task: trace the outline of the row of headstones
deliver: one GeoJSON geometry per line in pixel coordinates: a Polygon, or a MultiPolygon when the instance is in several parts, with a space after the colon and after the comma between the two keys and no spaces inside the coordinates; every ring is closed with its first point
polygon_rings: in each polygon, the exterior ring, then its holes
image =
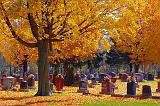
{"type": "MultiPolygon", "coordinates": [[[[116,85],[116,78],[111,77],[113,78],[109,79],[111,80],[107,79],[104,81],[102,81],[101,90],[101,92],[99,93],[103,94],[107,94],[112,95],[114,94],[114,90],[118,88],[116,85]]],[[[132,97],[136,96],[136,91],[137,85],[136,83],[131,81],[132,82],[128,82],[127,85],[127,96],[132,96],[132,97]]],[[[147,85],[143,85],[142,90],[142,97],[144,98],[148,98],[152,97],[152,94],[151,87],[147,85]]],[[[86,81],[81,81],[79,85],[79,90],[78,88],[77,92],[85,93],[89,93],[88,86],[88,82],[86,81]]],[[[158,82],[158,89],[157,87],[156,92],[160,92],[160,82],[158,82]]]]}
{"type": "MultiPolygon", "coordinates": [[[[145,80],[149,81],[153,81],[154,79],[154,75],[150,73],[146,74],[142,73],[135,73],[134,75],[138,83],[139,82],[143,82],[145,80]]],[[[119,75],[119,79],[120,78],[122,82],[127,82],[130,75],[131,77],[132,73],[120,73],[119,75]]]]}
{"type": "Polygon", "coordinates": [[[3,90],[14,90],[14,86],[15,88],[16,84],[20,84],[20,91],[24,91],[22,90],[27,91],[29,89],[35,89],[35,82],[34,75],[29,75],[27,79],[27,81],[26,81],[22,78],[19,77],[19,78],[14,77],[10,76],[6,77],[8,76],[3,76],[0,81],[1,86],[3,90]]]}
{"type": "MultiPolygon", "coordinates": [[[[112,93],[110,92],[114,91],[114,89],[118,89],[117,84],[116,86],[116,82],[117,78],[112,77],[110,78],[106,76],[107,77],[103,77],[105,78],[101,81],[102,85],[102,88],[100,93],[105,94],[112,93]]],[[[88,86],[88,81],[82,80],[81,82],[80,80],[79,86],[79,90],[78,88],[77,92],[88,93],[89,93],[88,86]]],[[[92,81],[91,84],[91,85],[95,86],[93,85],[97,85],[97,81],[95,80],[90,80],[92,81]]]]}
{"type": "MultiPolygon", "coordinates": [[[[131,81],[132,82],[128,82],[127,85],[127,96],[134,96],[132,97],[136,96],[136,87],[137,87],[136,83],[131,81]]],[[[148,98],[152,97],[152,95],[151,86],[147,85],[143,85],[142,88],[142,98],[148,98]]],[[[158,82],[158,89],[157,87],[156,92],[160,92],[160,82],[158,82]]]]}

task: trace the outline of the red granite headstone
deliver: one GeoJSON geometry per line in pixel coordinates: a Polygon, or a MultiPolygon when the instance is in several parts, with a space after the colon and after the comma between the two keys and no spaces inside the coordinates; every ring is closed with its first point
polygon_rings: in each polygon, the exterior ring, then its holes
{"type": "Polygon", "coordinates": [[[156,92],[160,92],[160,80],[158,83],[158,89],[157,87],[156,92]]]}
{"type": "Polygon", "coordinates": [[[123,82],[127,82],[129,77],[129,75],[125,73],[123,73],[121,77],[121,81],[123,82]]]}
{"type": "Polygon", "coordinates": [[[113,94],[113,87],[112,89],[113,85],[112,86],[113,83],[109,81],[103,81],[102,84],[101,92],[99,93],[104,94],[110,94],[108,95],[113,94]]]}
{"type": "Polygon", "coordinates": [[[62,91],[63,89],[64,84],[64,80],[63,76],[59,74],[58,76],[57,74],[55,81],[56,79],[56,90],[58,91],[62,91]]]}

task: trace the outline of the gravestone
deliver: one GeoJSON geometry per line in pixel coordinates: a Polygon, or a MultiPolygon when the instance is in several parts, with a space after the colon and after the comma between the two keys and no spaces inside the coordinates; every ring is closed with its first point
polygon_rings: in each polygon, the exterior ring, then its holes
{"type": "Polygon", "coordinates": [[[98,84],[95,77],[92,77],[91,80],[91,84],[90,82],[89,87],[94,88],[96,84],[97,85],[98,84]]]}
{"type": "Polygon", "coordinates": [[[91,78],[95,75],[93,74],[88,73],[87,75],[87,79],[90,80],[91,80],[91,78]]]}
{"type": "Polygon", "coordinates": [[[151,98],[152,96],[151,86],[145,85],[143,85],[142,90],[142,98],[151,98]]]}
{"type": "Polygon", "coordinates": [[[117,78],[112,77],[111,79],[110,77],[112,84],[113,82],[114,86],[113,85],[114,89],[118,89],[118,86],[116,84],[117,78]]]}
{"type": "Polygon", "coordinates": [[[137,80],[137,82],[143,82],[144,81],[144,77],[142,73],[135,73],[135,77],[137,80]]]}
{"type": "Polygon", "coordinates": [[[53,74],[49,74],[49,81],[53,83],[53,74]]]}
{"type": "Polygon", "coordinates": [[[3,74],[2,77],[7,77],[7,75],[5,74],[3,74]]]}
{"type": "Polygon", "coordinates": [[[53,93],[54,91],[54,84],[53,83],[49,81],[50,92],[53,93]]]}
{"type": "Polygon", "coordinates": [[[97,82],[95,77],[93,77],[92,79],[91,77],[92,85],[97,85],[97,82]]]}
{"type": "Polygon", "coordinates": [[[116,77],[116,73],[114,72],[109,72],[109,75],[112,77],[116,77]]]}
{"type": "Polygon", "coordinates": [[[35,79],[33,74],[30,74],[28,77],[27,81],[28,83],[28,88],[31,89],[35,89],[35,79]]]}
{"type": "Polygon", "coordinates": [[[14,82],[13,83],[15,87],[17,83],[17,80],[15,76],[14,78],[14,82]]]}
{"type": "Polygon", "coordinates": [[[148,78],[148,74],[146,73],[142,73],[144,77],[145,80],[149,79],[148,78]]]}
{"type": "Polygon", "coordinates": [[[160,92],[160,80],[158,83],[158,89],[157,87],[156,92],[160,92]]]}
{"type": "Polygon", "coordinates": [[[4,77],[3,80],[2,85],[2,89],[5,90],[13,90],[14,86],[14,77],[4,77]]]}
{"type": "Polygon", "coordinates": [[[80,76],[80,80],[88,80],[86,75],[82,73],[80,76]]]}
{"type": "Polygon", "coordinates": [[[111,82],[109,78],[107,79],[106,77],[105,81],[102,81],[102,85],[100,94],[105,94],[109,95],[114,93],[113,90],[113,86],[114,86],[112,82],[111,82]]]}
{"type": "Polygon", "coordinates": [[[130,76],[132,76],[133,73],[126,71],[128,72],[124,72],[130,76]]]}
{"type": "Polygon", "coordinates": [[[130,82],[128,82],[127,85],[127,95],[130,96],[136,96],[136,83],[132,81],[130,82]]]}
{"type": "Polygon", "coordinates": [[[104,81],[104,77],[108,76],[107,75],[103,73],[102,73],[100,74],[99,75],[99,82],[100,82],[104,81]]]}
{"type": "Polygon", "coordinates": [[[73,86],[79,86],[79,82],[81,78],[80,75],[81,74],[76,73],[74,76],[74,81],[73,86]]]}
{"type": "Polygon", "coordinates": [[[157,74],[157,78],[160,79],[160,71],[158,71],[157,74]]]}
{"type": "Polygon", "coordinates": [[[96,81],[99,81],[99,74],[98,73],[94,73],[94,77],[96,78],[96,81]]]}
{"type": "Polygon", "coordinates": [[[121,76],[121,82],[127,82],[129,77],[129,75],[125,73],[124,72],[121,76]]]}
{"type": "Polygon", "coordinates": [[[34,74],[35,78],[35,81],[38,81],[38,73],[36,73],[34,74]]]}
{"type": "Polygon", "coordinates": [[[64,83],[64,79],[62,75],[58,74],[55,79],[56,83],[56,90],[58,91],[62,91],[63,89],[64,83]]]}
{"type": "Polygon", "coordinates": [[[118,79],[113,77],[109,79],[111,79],[111,82],[116,83],[117,80],[118,79]]]}
{"type": "Polygon", "coordinates": [[[23,80],[24,82],[24,79],[22,78],[18,78],[18,82],[20,85],[23,80]]]}
{"type": "Polygon", "coordinates": [[[79,83],[79,90],[78,88],[77,92],[84,93],[89,93],[88,86],[88,81],[84,80],[81,80],[79,83]]]}
{"type": "Polygon", "coordinates": [[[28,88],[28,82],[26,81],[22,81],[20,84],[20,91],[26,92],[29,91],[28,88]]]}
{"type": "Polygon", "coordinates": [[[1,86],[3,86],[3,79],[7,77],[5,74],[3,74],[1,80],[1,86]]]}
{"type": "Polygon", "coordinates": [[[122,75],[122,73],[119,73],[119,79],[121,79],[122,75]]]}
{"type": "Polygon", "coordinates": [[[149,81],[153,81],[154,79],[154,75],[150,73],[148,75],[148,79],[147,80],[149,81]]]}

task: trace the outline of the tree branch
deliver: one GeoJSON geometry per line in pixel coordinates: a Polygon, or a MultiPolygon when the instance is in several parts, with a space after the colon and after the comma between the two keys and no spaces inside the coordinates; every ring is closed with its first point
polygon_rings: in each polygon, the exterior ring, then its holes
{"type": "Polygon", "coordinates": [[[64,41],[64,39],[62,38],[58,39],[55,38],[51,39],[50,38],[49,42],[57,42],[64,41]]]}
{"type": "MultiPolygon", "coordinates": [[[[30,14],[32,13],[28,13],[28,18],[31,30],[34,37],[38,40],[38,34],[39,36],[38,31],[38,26],[35,21],[32,15],[30,14]]],[[[27,8],[29,8],[29,5],[27,1],[27,8]]]]}
{"type": "Polygon", "coordinates": [[[67,17],[69,16],[71,12],[68,12],[65,16],[65,18],[62,24],[64,25],[62,27],[57,33],[58,36],[64,29],[66,25],[67,17]]]}
{"type": "Polygon", "coordinates": [[[11,32],[13,36],[17,41],[25,46],[30,47],[32,48],[37,47],[37,43],[29,43],[23,40],[17,35],[12,26],[9,19],[5,13],[7,12],[5,10],[2,3],[0,3],[1,8],[4,16],[5,21],[11,32]]]}

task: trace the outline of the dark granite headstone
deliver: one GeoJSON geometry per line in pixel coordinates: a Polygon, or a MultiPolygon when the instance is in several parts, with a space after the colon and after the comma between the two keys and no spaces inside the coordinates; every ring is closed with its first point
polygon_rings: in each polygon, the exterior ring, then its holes
{"type": "Polygon", "coordinates": [[[28,91],[28,85],[27,81],[22,81],[20,85],[20,91],[28,91]]]}
{"type": "Polygon", "coordinates": [[[150,81],[153,81],[154,79],[154,75],[149,73],[148,75],[148,79],[146,80],[150,81]]]}
{"type": "Polygon", "coordinates": [[[144,77],[145,80],[149,79],[148,78],[148,74],[146,73],[142,73],[144,77]]]}
{"type": "Polygon", "coordinates": [[[103,73],[102,73],[100,74],[99,75],[99,82],[100,82],[104,81],[104,77],[108,76],[107,75],[103,73]]]}
{"type": "Polygon", "coordinates": [[[157,74],[157,78],[160,79],[160,71],[158,71],[157,74]]]}
{"type": "Polygon", "coordinates": [[[80,74],[77,74],[77,72],[74,76],[74,82],[72,86],[79,86],[79,82],[81,79],[80,74]]]}
{"type": "Polygon", "coordinates": [[[35,79],[33,74],[30,74],[28,77],[28,81],[27,79],[28,84],[28,88],[31,89],[35,89],[35,79]]]}
{"type": "Polygon", "coordinates": [[[151,86],[145,85],[143,85],[142,90],[142,98],[151,98],[152,96],[151,86]]]}
{"type": "Polygon", "coordinates": [[[127,85],[127,95],[130,96],[136,96],[136,83],[132,81],[130,82],[128,82],[127,85]]]}

